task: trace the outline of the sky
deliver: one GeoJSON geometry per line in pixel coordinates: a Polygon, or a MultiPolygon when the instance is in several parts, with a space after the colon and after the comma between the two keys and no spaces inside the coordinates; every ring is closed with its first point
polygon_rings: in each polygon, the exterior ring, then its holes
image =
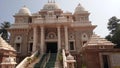
{"type": "MultiPolygon", "coordinates": [[[[77,5],[80,3],[85,9],[86,10],[91,13],[89,18],[93,25],[97,25],[97,26],[94,31],[94,33],[95,33],[101,36],[102,37],[104,37],[108,35],[109,33],[108,29],[107,28],[108,19],[109,19],[113,16],[117,16],[115,17],[120,18],[120,0],[56,0],[56,4],[57,2],[59,6],[63,11],[67,12],[65,11],[69,11],[73,13],[74,13],[74,11],[77,5]]],[[[48,0],[0,0],[0,23],[4,21],[8,21],[9,22],[14,23],[14,19],[13,15],[19,11],[19,9],[25,5],[30,9],[31,13],[35,13],[39,11],[43,8],[44,4],[48,2],[48,0]]]]}

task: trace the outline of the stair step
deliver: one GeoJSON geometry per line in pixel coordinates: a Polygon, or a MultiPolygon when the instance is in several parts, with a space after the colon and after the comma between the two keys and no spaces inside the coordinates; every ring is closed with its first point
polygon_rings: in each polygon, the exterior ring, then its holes
{"type": "Polygon", "coordinates": [[[57,54],[53,53],[55,54],[51,54],[50,58],[47,64],[46,63],[46,68],[56,68],[54,67],[56,60],[57,54]]]}
{"type": "Polygon", "coordinates": [[[45,58],[45,56],[48,54],[44,54],[38,63],[35,64],[34,68],[40,68],[40,67],[42,63],[45,58]]]}

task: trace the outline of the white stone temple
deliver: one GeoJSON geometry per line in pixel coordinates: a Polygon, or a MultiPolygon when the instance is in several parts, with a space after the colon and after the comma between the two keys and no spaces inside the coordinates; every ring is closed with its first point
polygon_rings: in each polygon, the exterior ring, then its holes
{"type": "MultiPolygon", "coordinates": [[[[96,25],[92,25],[91,20],[90,22],[89,17],[90,13],[86,10],[83,8],[81,4],[78,4],[75,8],[73,13],[71,12],[67,12],[63,11],[57,3],[53,0],[48,0],[48,3],[44,4],[43,8],[38,11],[35,13],[31,13],[29,9],[25,6],[22,7],[18,12],[14,14],[14,24],[8,29],[10,33],[11,37],[10,38],[10,44],[16,49],[17,53],[17,61],[18,63],[21,62],[16,68],[45,68],[49,67],[64,68],[81,68],[85,62],[87,60],[83,59],[87,57],[83,57],[82,48],[86,47],[90,47],[86,45],[92,36],[93,34],[93,30],[95,29],[96,25]],[[37,59],[34,58],[38,57],[37,58],[37,59]]],[[[114,44],[112,44],[111,43],[112,49],[114,44]]],[[[104,40],[100,42],[103,43],[104,40]]]]}

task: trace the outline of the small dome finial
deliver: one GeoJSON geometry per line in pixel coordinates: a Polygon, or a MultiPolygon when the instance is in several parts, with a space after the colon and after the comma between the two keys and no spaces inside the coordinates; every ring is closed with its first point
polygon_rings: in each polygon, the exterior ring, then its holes
{"type": "Polygon", "coordinates": [[[48,4],[49,2],[49,0],[48,0],[48,4]]]}
{"type": "Polygon", "coordinates": [[[55,3],[55,0],[53,0],[53,3],[55,3]]]}
{"type": "Polygon", "coordinates": [[[52,3],[52,0],[49,2],[52,3]]]}
{"type": "Polygon", "coordinates": [[[78,5],[79,6],[81,6],[80,2],[78,5]]]}
{"type": "Polygon", "coordinates": [[[26,5],[22,6],[25,7],[26,7],[26,5]]]}
{"type": "Polygon", "coordinates": [[[75,13],[78,14],[87,10],[84,9],[84,7],[81,7],[83,6],[79,3],[75,9],[75,13]]]}

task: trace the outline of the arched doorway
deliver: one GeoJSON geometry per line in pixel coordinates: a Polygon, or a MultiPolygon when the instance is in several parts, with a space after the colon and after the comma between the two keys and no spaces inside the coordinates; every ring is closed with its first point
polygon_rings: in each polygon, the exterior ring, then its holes
{"type": "Polygon", "coordinates": [[[57,53],[58,48],[57,43],[58,42],[46,42],[46,53],[50,53],[49,52],[53,53],[57,53]]]}

